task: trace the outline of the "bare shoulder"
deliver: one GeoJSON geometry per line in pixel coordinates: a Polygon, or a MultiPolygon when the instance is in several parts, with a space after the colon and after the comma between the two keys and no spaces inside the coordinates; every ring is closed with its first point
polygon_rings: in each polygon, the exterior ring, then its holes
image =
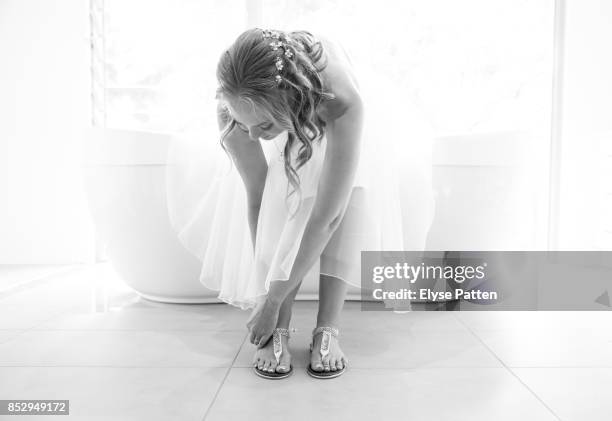
{"type": "Polygon", "coordinates": [[[326,87],[335,95],[335,99],[323,102],[318,112],[325,121],[332,121],[343,115],[351,107],[361,105],[361,97],[359,88],[359,84],[354,71],[353,66],[348,55],[340,44],[324,35],[320,34],[314,35],[322,44],[326,58],[327,64],[325,68],[322,72],[322,76],[326,87]]]}

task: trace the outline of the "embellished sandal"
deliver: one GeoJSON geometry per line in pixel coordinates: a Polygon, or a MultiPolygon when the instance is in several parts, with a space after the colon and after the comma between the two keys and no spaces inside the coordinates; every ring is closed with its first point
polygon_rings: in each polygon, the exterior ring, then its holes
{"type": "MultiPolygon", "coordinates": [[[[280,356],[282,355],[283,351],[281,336],[285,336],[289,339],[289,330],[284,328],[275,328],[272,335],[274,355],[277,362],[277,367],[280,362],[280,356]]],[[[289,370],[286,372],[276,372],[278,371],[271,372],[260,370],[256,365],[253,368],[256,374],[261,377],[271,379],[283,379],[289,377],[293,371],[293,367],[290,363],[289,370]]]]}
{"type": "MultiPolygon", "coordinates": [[[[325,356],[329,354],[331,340],[332,336],[337,337],[339,333],[338,329],[330,327],[317,327],[312,332],[313,339],[310,345],[310,351],[312,354],[313,350],[314,338],[317,334],[322,333],[323,335],[319,351],[322,359],[323,360],[325,356]]],[[[307,373],[314,378],[323,379],[335,378],[343,374],[346,369],[345,365],[341,370],[331,371],[316,371],[312,368],[310,362],[307,369],[307,373]]]]}

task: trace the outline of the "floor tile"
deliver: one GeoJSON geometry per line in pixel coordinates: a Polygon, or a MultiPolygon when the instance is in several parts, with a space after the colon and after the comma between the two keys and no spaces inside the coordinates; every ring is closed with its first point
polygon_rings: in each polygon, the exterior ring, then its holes
{"type": "Polygon", "coordinates": [[[309,358],[310,332],[315,325],[318,302],[296,301],[293,311],[291,348],[295,372],[290,379],[276,382],[258,378],[250,370],[255,347],[246,341],[246,321],[251,313],[223,304],[191,305],[158,303],[144,299],[117,278],[108,265],[78,268],[12,290],[0,296],[0,397],[23,399],[71,399],[71,419],[134,420],[201,420],[220,386],[220,392],[206,419],[315,419],[320,418],[347,419],[476,420],[535,419],[591,420],[608,419],[612,411],[607,394],[612,384],[612,312],[554,312],[414,311],[406,313],[363,311],[359,302],[346,302],[342,313],[340,341],[351,366],[338,380],[318,381],[304,374],[309,358]]]}
{"type": "Polygon", "coordinates": [[[224,331],[237,331],[247,333],[246,322],[249,314],[226,304],[215,304],[197,305],[191,304],[182,306],[170,305],[160,305],[147,307],[126,305],[106,311],[87,311],[80,309],[67,312],[59,316],[54,317],[36,326],[35,330],[167,330],[224,331]]]}
{"type": "MultiPolygon", "coordinates": [[[[62,417],[44,417],[41,419],[91,420],[170,421],[201,421],[228,369],[222,368],[150,368],[72,367],[0,367],[0,396],[4,399],[47,399],[70,400],[70,415],[62,417]]],[[[20,420],[33,419],[40,420],[40,416],[21,416],[15,418],[20,420]]]]}
{"type": "Polygon", "coordinates": [[[26,288],[4,296],[0,300],[0,329],[27,329],[71,309],[84,306],[90,302],[91,291],[87,281],[80,277],[81,270],[76,270],[54,277],[50,277],[48,281],[32,284],[26,288]]]}
{"type": "Polygon", "coordinates": [[[8,300],[0,300],[0,329],[28,329],[37,325],[55,316],[62,314],[70,309],[71,305],[65,305],[61,303],[46,303],[41,299],[17,301],[8,300]]]}
{"type": "Polygon", "coordinates": [[[612,325],[612,311],[492,311],[488,312],[484,311],[459,311],[454,313],[459,320],[469,327],[476,330],[494,330],[504,328],[540,329],[557,328],[606,328],[612,325]]]}
{"type": "Polygon", "coordinates": [[[62,273],[75,267],[75,265],[28,265],[14,264],[12,265],[0,265],[0,293],[2,293],[38,280],[43,279],[51,275],[62,273]]]}
{"type": "Polygon", "coordinates": [[[233,368],[223,386],[208,415],[207,420],[275,420],[279,419],[304,420],[322,419],[345,420],[445,420],[496,421],[524,419],[544,421],[556,419],[543,404],[505,369],[487,368],[419,369],[399,369],[379,370],[351,368],[340,378],[329,380],[319,380],[308,377],[303,370],[297,370],[289,379],[274,381],[259,378],[248,368],[233,368]]]}
{"type": "Polygon", "coordinates": [[[511,367],[612,367],[612,329],[570,328],[551,328],[545,329],[507,328],[495,330],[476,330],[475,333],[491,351],[507,365],[511,367]]]}
{"type": "Polygon", "coordinates": [[[13,339],[23,332],[23,330],[11,329],[13,330],[0,330],[0,344],[7,342],[12,339],[13,339]]]}
{"type": "Polygon", "coordinates": [[[126,308],[158,308],[156,304],[142,298],[135,292],[128,287],[112,277],[107,277],[106,273],[100,268],[82,266],[65,273],[51,276],[44,281],[29,284],[27,288],[21,289],[0,297],[0,329],[29,329],[51,320],[66,313],[79,314],[106,312],[126,308]]]}
{"type": "Polygon", "coordinates": [[[0,345],[0,366],[92,366],[137,367],[229,367],[236,355],[246,334],[240,332],[154,331],[27,331],[18,337],[0,345]]]}
{"type": "MultiPolygon", "coordinates": [[[[436,331],[443,332],[460,331],[465,332],[466,328],[451,312],[433,311],[413,311],[405,313],[398,313],[391,311],[362,311],[360,302],[345,302],[341,315],[340,325],[342,329],[360,329],[394,331],[402,330],[419,331],[436,331]]],[[[296,301],[294,305],[291,325],[303,329],[313,329],[316,324],[318,302],[312,301],[296,301]]]]}
{"type": "Polygon", "coordinates": [[[533,391],[564,421],[606,421],[612,419],[612,400],[610,399],[612,387],[612,368],[518,368],[513,370],[522,381],[533,391]]]}

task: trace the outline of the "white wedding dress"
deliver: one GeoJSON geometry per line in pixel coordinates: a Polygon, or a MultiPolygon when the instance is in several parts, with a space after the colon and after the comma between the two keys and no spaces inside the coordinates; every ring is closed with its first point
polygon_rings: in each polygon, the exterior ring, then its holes
{"type": "MultiPolygon", "coordinates": [[[[315,201],[328,138],[315,146],[312,158],[299,170],[302,202],[294,218],[289,217],[297,205],[298,196],[293,195],[286,201],[287,179],[281,154],[287,139],[286,131],[270,141],[260,140],[269,166],[257,227],[256,246],[253,250],[247,216],[245,189],[234,165],[219,145],[219,134],[215,129],[210,132],[178,136],[170,149],[167,177],[168,206],[171,222],[184,246],[203,262],[199,280],[208,288],[219,292],[218,298],[243,309],[252,308],[263,300],[272,281],[287,279],[296,258],[301,238],[315,201]]],[[[431,175],[431,134],[423,120],[415,110],[406,103],[398,104],[396,91],[380,87],[372,94],[364,94],[365,118],[359,165],[352,194],[343,221],[306,277],[305,282],[317,282],[320,273],[335,276],[356,287],[360,286],[360,251],[365,250],[424,250],[427,232],[433,217],[434,202],[431,175]]]]}

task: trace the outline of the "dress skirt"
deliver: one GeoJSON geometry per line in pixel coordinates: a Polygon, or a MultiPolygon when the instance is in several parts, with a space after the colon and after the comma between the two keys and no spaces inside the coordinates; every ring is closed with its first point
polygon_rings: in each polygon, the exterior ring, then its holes
{"type": "MultiPolygon", "coordinates": [[[[288,186],[282,155],[287,137],[286,131],[270,141],[261,141],[268,168],[257,226],[256,243],[254,250],[248,224],[245,187],[234,165],[218,144],[218,132],[178,136],[170,149],[167,176],[168,207],[171,222],[182,244],[203,262],[199,279],[204,286],[219,293],[217,298],[243,309],[253,308],[264,299],[272,281],[287,280],[297,255],[303,233],[315,203],[328,140],[326,135],[315,145],[311,159],[299,169],[301,196],[294,194],[287,198],[288,186]]],[[[433,217],[434,198],[431,182],[431,135],[422,118],[408,104],[390,113],[387,100],[380,91],[374,100],[365,96],[365,119],[362,137],[359,141],[360,157],[351,195],[347,200],[343,219],[306,277],[318,279],[321,274],[336,277],[355,287],[360,287],[360,251],[405,250],[424,250],[427,232],[433,217]]],[[[297,152],[297,144],[292,152],[292,160],[297,152]]]]}

